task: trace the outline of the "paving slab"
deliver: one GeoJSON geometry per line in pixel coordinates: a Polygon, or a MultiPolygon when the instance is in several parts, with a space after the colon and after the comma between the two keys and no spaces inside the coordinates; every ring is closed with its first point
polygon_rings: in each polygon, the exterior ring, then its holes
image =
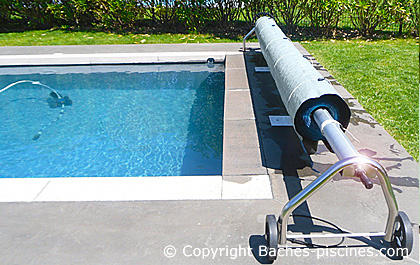
{"type": "Polygon", "coordinates": [[[269,175],[251,175],[249,176],[223,176],[223,184],[222,199],[252,199],[256,198],[265,199],[273,199],[271,188],[269,175]]]}
{"type": "Polygon", "coordinates": [[[244,55],[226,55],[225,86],[224,124],[223,145],[223,176],[238,176],[265,175],[268,177],[266,168],[263,165],[261,152],[252,102],[249,88],[250,84],[246,72],[244,55]],[[229,68],[231,66],[236,68],[229,68]]]}
{"type": "Polygon", "coordinates": [[[246,71],[245,73],[243,69],[239,69],[238,68],[234,69],[226,69],[225,72],[226,80],[226,84],[227,90],[245,90],[249,89],[248,80],[247,81],[246,71]]]}
{"type": "Polygon", "coordinates": [[[51,180],[36,197],[34,201],[111,201],[158,200],[208,199],[206,200],[220,199],[222,188],[222,178],[219,176],[183,176],[181,177],[127,177],[121,178],[117,177],[91,178],[56,178],[51,180]]]}
{"type": "MultiPolygon", "coordinates": [[[[60,53],[67,54],[84,54],[107,53],[149,53],[172,52],[199,52],[208,51],[237,52],[242,50],[242,43],[212,43],[210,44],[143,44],[121,45],[74,45],[52,46],[20,46],[0,47],[0,55],[25,55],[48,54],[60,53]]],[[[259,48],[259,43],[248,43],[247,46],[251,48],[259,48]]]]}
{"type": "MultiPolygon", "coordinates": [[[[230,200],[223,201],[102,202],[56,203],[19,203],[0,204],[2,229],[0,235],[3,242],[7,242],[0,250],[0,264],[253,264],[268,263],[265,259],[258,256],[260,248],[263,254],[265,241],[263,237],[265,215],[282,206],[277,200],[230,200]]],[[[338,253],[324,249],[303,249],[298,245],[293,246],[299,250],[288,249],[280,252],[283,256],[275,263],[282,264],[417,264],[415,260],[394,261],[380,255],[374,243],[361,239],[350,239],[345,242],[346,248],[341,248],[343,257],[337,258],[338,253]]],[[[315,224],[318,229],[323,228],[321,224],[315,224]]]]}
{"type": "Polygon", "coordinates": [[[50,181],[47,179],[1,179],[0,192],[0,202],[14,202],[16,201],[29,202],[33,201],[46,186],[50,181]]]}
{"type": "Polygon", "coordinates": [[[224,119],[227,120],[238,120],[251,119],[255,119],[253,109],[249,107],[252,106],[251,97],[250,92],[246,90],[227,90],[225,97],[226,101],[233,103],[226,104],[225,116],[224,119]]]}
{"type": "Polygon", "coordinates": [[[232,149],[224,151],[223,166],[223,175],[256,175],[267,174],[267,171],[262,162],[260,152],[255,152],[255,148],[241,147],[236,148],[238,149],[232,149]]]}
{"type": "Polygon", "coordinates": [[[223,63],[227,52],[209,52],[173,52],[151,53],[106,53],[84,54],[65,54],[61,53],[49,54],[27,55],[0,55],[0,66],[25,66],[68,65],[99,65],[122,64],[151,64],[174,63],[206,63],[210,58],[217,63],[223,63]]]}
{"type": "Polygon", "coordinates": [[[240,55],[234,55],[230,56],[229,60],[226,61],[226,69],[244,69],[245,67],[245,63],[244,58],[242,54],[238,54],[240,55]]]}

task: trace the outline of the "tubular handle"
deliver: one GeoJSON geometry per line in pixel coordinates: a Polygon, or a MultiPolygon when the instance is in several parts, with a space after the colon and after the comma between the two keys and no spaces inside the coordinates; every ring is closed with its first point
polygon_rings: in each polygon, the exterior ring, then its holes
{"type": "Polygon", "coordinates": [[[356,168],[355,171],[355,176],[360,178],[361,182],[362,182],[366,189],[371,189],[373,186],[373,184],[370,179],[366,174],[366,173],[363,169],[359,168],[356,168]]]}

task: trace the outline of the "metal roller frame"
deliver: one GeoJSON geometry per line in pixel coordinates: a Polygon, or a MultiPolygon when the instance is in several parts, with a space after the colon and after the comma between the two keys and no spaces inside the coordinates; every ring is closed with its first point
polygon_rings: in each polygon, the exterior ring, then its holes
{"type": "MultiPolygon", "coordinates": [[[[278,243],[285,246],[287,238],[303,238],[326,237],[348,237],[371,236],[384,236],[384,239],[389,242],[392,240],[393,231],[398,213],[398,207],[396,199],[394,195],[390,181],[385,169],[378,162],[366,157],[360,156],[354,147],[347,138],[339,125],[329,114],[327,110],[323,109],[317,109],[312,115],[320,128],[322,133],[325,137],[340,160],[332,166],[291,199],[283,208],[278,221],[279,238],[278,243]],[[389,211],[386,227],[384,233],[359,233],[355,234],[349,233],[344,233],[328,235],[317,235],[287,236],[288,221],[291,214],[294,210],[307,200],[321,188],[336,174],[347,167],[353,166],[360,169],[362,165],[368,165],[375,169],[379,173],[378,175],[382,189],[389,211]]],[[[361,173],[367,178],[362,168],[361,173]]]]}
{"type": "MultiPolygon", "coordinates": [[[[360,155],[345,135],[340,123],[334,119],[326,109],[320,108],[312,112],[312,116],[319,128],[322,134],[326,139],[337,156],[339,160],[322,174],[296,195],[284,206],[277,222],[279,234],[278,241],[279,245],[286,245],[287,239],[308,238],[323,238],[340,237],[383,236],[386,241],[391,242],[398,215],[398,207],[391,183],[386,171],[379,163],[371,159],[360,155]],[[377,173],[388,208],[388,216],[386,226],[384,232],[359,233],[345,233],[317,235],[287,235],[288,220],[294,210],[307,200],[321,188],[336,174],[348,167],[354,167],[355,171],[355,175],[359,177],[366,188],[370,189],[373,186],[370,180],[366,175],[364,169],[366,165],[375,169],[377,173]]],[[[255,27],[244,37],[243,44],[243,52],[246,52],[246,39],[255,32],[255,27]]]]}

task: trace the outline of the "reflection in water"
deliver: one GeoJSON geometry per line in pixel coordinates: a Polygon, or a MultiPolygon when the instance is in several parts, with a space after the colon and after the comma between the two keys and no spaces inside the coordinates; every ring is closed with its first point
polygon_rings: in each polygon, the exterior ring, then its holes
{"type": "Polygon", "coordinates": [[[222,152],[223,130],[224,80],[224,73],[210,73],[208,77],[202,82],[196,92],[194,101],[192,105],[188,128],[188,141],[186,149],[186,153],[181,171],[183,175],[192,175],[199,168],[205,171],[207,175],[220,175],[222,171],[222,152]],[[188,161],[194,161],[193,163],[188,161]]]}
{"type": "Polygon", "coordinates": [[[223,130],[223,111],[224,91],[224,73],[211,73],[208,78],[203,81],[196,93],[196,96],[191,111],[189,125],[189,143],[188,147],[203,154],[203,156],[211,158],[221,156],[222,147],[221,143],[223,130]],[[212,112],[212,115],[207,114],[212,112]]]}

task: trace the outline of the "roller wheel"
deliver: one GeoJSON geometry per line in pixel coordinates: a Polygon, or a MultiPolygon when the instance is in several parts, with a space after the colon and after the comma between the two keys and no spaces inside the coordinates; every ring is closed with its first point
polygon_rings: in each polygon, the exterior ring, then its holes
{"type": "Polygon", "coordinates": [[[265,232],[266,239],[268,247],[268,254],[267,256],[269,261],[273,261],[276,260],[277,256],[278,246],[278,234],[279,236],[277,223],[275,215],[267,215],[266,217],[265,232]]]}
{"type": "Polygon", "coordinates": [[[413,246],[413,232],[411,224],[409,219],[407,215],[403,212],[399,211],[397,218],[391,243],[392,248],[395,249],[396,256],[406,256],[410,254],[412,250],[413,246]]]}

